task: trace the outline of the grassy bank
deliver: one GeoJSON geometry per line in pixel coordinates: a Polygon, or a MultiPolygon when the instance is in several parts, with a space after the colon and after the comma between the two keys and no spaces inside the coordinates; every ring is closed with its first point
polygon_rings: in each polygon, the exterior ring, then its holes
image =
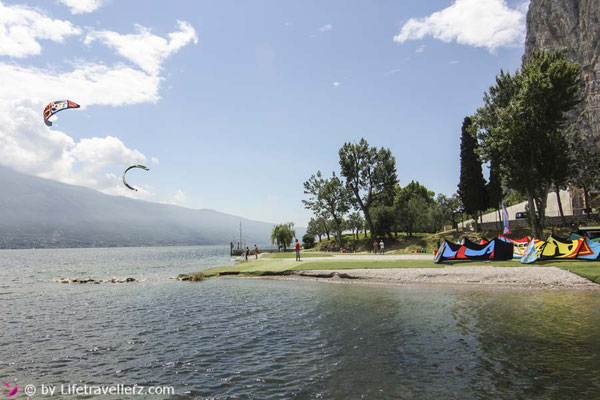
{"type": "MultiPolygon", "coordinates": [[[[442,268],[446,266],[478,266],[511,267],[518,268],[524,266],[517,260],[485,263],[480,261],[447,263],[443,264],[435,264],[432,260],[426,259],[410,260],[386,259],[372,260],[364,260],[344,259],[340,257],[326,260],[311,260],[296,262],[283,259],[268,259],[250,263],[246,262],[228,266],[210,268],[201,272],[204,277],[213,277],[221,275],[231,275],[236,274],[250,276],[257,276],[281,273],[285,271],[316,270],[378,269],[397,268],[442,268]]],[[[569,271],[596,283],[600,284],[600,262],[591,262],[571,260],[550,260],[527,265],[540,268],[549,267],[557,267],[569,271]]]]}

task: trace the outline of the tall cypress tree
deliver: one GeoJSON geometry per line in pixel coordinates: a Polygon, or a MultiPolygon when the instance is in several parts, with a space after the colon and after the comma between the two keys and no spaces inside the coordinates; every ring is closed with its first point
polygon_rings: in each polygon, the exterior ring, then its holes
{"type": "Polygon", "coordinates": [[[486,194],[486,183],[483,176],[481,160],[479,156],[476,152],[477,146],[477,141],[475,137],[475,131],[472,119],[469,117],[465,117],[462,127],[461,144],[461,151],[460,156],[461,162],[460,181],[458,185],[458,192],[464,207],[465,213],[472,216],[475,222],[476,231],[480,230],[477,221],[477,216],[478,212],[483,210],[487,207],[486,194]]]}

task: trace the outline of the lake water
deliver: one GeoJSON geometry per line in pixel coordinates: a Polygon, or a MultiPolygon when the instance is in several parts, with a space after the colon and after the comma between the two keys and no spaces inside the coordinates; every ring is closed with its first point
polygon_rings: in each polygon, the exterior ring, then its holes
{"type": "MultiPolygon", "coordinates": [[[[184,247],[176,248],[71,249],[57,250],[0,250],[0,380],[19,385],[21,392],[28,383],[39,389],[44,385],[161,385],[174,387],[175,396],[140,396],[134,398],[178,398],[469,399],[495,398],[550,399],[595,399],[600,397],[600,294],[596,292],[567,292],[395,287],[249,279],[214,279],[197,283],[171,281],[169,277],[231,262],[226,247],[184,247]],[[55,283],[59,277],[108,279],[114,276],[147,279],[139,283],[88,285],[55,283]]],[[[56,394],[53,398],[86,398],[56,394]]]]}

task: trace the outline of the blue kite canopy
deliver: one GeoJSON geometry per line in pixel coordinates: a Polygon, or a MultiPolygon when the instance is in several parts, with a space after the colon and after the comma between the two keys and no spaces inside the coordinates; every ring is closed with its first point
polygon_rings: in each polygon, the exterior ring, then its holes
{"type": "Polygon", "coordinates": [[[450,260],[450,261],[486,260],[511,260],[513,257],[513,244],[496,238],[485,244],[478,244],[474,243],[465,237],[460,245],[445,240],[435,257],[434,262],[439,263],[450,260]]]}

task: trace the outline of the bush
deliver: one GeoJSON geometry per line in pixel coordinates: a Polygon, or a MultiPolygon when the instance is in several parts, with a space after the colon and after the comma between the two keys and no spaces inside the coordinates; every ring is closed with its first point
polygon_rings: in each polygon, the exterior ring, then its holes
{"type": "Polygon", "coordinates": [[[315,243],[315,237],[312,235],[308,233],[302,237],[302,242],[305,249],[309,249],[314,247],[315,243]]]}

